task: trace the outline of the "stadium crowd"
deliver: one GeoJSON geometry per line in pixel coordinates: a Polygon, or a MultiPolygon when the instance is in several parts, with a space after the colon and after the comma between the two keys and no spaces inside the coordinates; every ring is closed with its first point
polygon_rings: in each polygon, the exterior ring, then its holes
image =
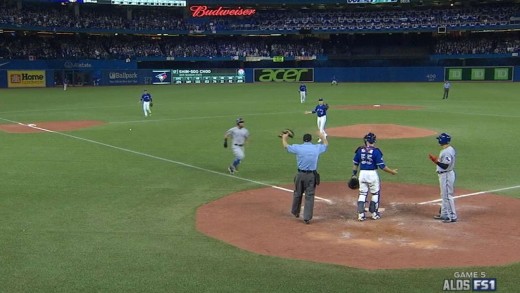
{"type": "Polygon", "coordinates": [[[311,11],[301,10],[268,11],[260,10],[252,18],[220,19],[215,18],[199,19],[183,16],[182,10],[146,8],[130,10],[108,5],[83,5],[78,9],[68,5],[25,5],[22,9],[4,6],[5,13],[0,14],[0,28],[9,27],[18,28],[9,33],[0,34],[0,58],[7,59],[130,59],[145,57],[263,57],[283,56],[287,57],[335,55],[347,56],[360,55],[408,54],[421,45],[427,54],[487,54],[520,53],[518,32],[499,34],[478,34],[457,36],[432,34],[427,41],[414,42],[409,38],[404,44],[383,42],[373,38],[369,40],[352,37],[329,37],[335,35],[346,36],[346,34],[333,34],[316,37],[294,33],[279,37],[231,37],[217,32],[234,31],[255,31],[298,30],[350,32],[365,30],[376,32],[380,30],[430,28],[462,26],[503,25],[520,24],[519,6],[479,6],[470,8],[368,11],[336,10],[311,11]],[[163,32],[161,36],[149,37],[135,35],[144,31],[163,32]],[[207,37],[189,37],[188,32],[211,32],[207,37]],[[175,36],[165,36],[165,31],[182,31],[186,33],[175,36]],[[131,33],[118,33],[127,30],[131,33]],[[36,28],[40,33],[31,31],[36,28]]]}

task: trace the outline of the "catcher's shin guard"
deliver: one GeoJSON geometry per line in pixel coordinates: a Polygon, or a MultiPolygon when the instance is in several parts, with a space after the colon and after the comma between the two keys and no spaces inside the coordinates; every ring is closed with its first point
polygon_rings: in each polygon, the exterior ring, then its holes
{"type": "Polygon", "coordinates": [[[374,213],[378,211],[378,203],[371,201],[369,207],[369,212],[374,213]]]}
{"type": "Polygon", "coordinates": [[[364,215],[365,209],[365,202],[363,201],[358,201],[357,206],[357,210],[359,214],[363,213],[364,215]]]}

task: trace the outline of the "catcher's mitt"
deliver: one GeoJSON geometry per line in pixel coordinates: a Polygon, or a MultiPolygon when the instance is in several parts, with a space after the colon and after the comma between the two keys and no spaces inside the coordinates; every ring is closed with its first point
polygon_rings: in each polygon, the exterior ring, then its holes
{"type": "Polygon", "coordinates": [[[347,183],[348,187],[351,189],[358,189],[359,187],[359,181],[357,177],[356,176],[352,176],[348,182],[347,183]]]}
{"type": "Polygon", "coordinates": [[[290,138],[293,138],[294,136],[294,132],[290,129],[285,129],[277,136],[281,138],[283,136],[281,135],[287,133],[290,138]]]}
{"type": "Polygon", "coordinates": [[[150,106],[151,107],[153,107],[153,103],[151,101],[150,106]]]}

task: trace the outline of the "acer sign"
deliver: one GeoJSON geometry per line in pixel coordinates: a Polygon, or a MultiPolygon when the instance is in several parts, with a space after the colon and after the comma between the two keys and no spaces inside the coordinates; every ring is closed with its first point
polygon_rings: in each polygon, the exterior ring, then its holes
{"type": "Polygon", "coordinates": [[[212,9],[207,6],[200,5],[200,6],[195,5],[190,7],[190,10],[192,14],[192,17],[221,17],[232,16],[230,17],[237,16],[250,16],[256,13],[256,9],[245,9],[240,7],[234,8],[227,8],[220,6],[214,9],[212,9]]]}
{"type": "Polygon", "coordinates": [[[293,68],[291,69],[286,68],[282,69],[254,69],[254,81],[257,82],[310,82],[314,81],[314,70],[311,68],[293,68]]]}

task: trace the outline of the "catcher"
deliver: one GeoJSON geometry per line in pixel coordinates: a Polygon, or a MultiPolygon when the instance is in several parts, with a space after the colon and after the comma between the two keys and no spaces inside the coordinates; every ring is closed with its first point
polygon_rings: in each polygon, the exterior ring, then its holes
{"type": "Polygon", "coordinates": [[[372,219],[376,220],[382,218],[379,212],[380,192],[380,181],[377,169],[379,168],[388,173],[394,175],[398,174],[397,169],[391,169],[387,167],[384,161],[382,152],[379,148],[375,147],[376,137],[375,133],[369,133],[364,136],[364,146],[361,146],[356,149],[353,161],[352,177],[347,184],[351,188],[359,187],[359,193],[357,205],[358,219],[359,221],[363,221],[366,219],[365,214],[365,204],[367,201],[368,194],[370,191],[371,197],[369,208],[369,212],[372,213],[372,219]],[[359,168],[359,177],[355,177],[358,173],[359,168]]]}

